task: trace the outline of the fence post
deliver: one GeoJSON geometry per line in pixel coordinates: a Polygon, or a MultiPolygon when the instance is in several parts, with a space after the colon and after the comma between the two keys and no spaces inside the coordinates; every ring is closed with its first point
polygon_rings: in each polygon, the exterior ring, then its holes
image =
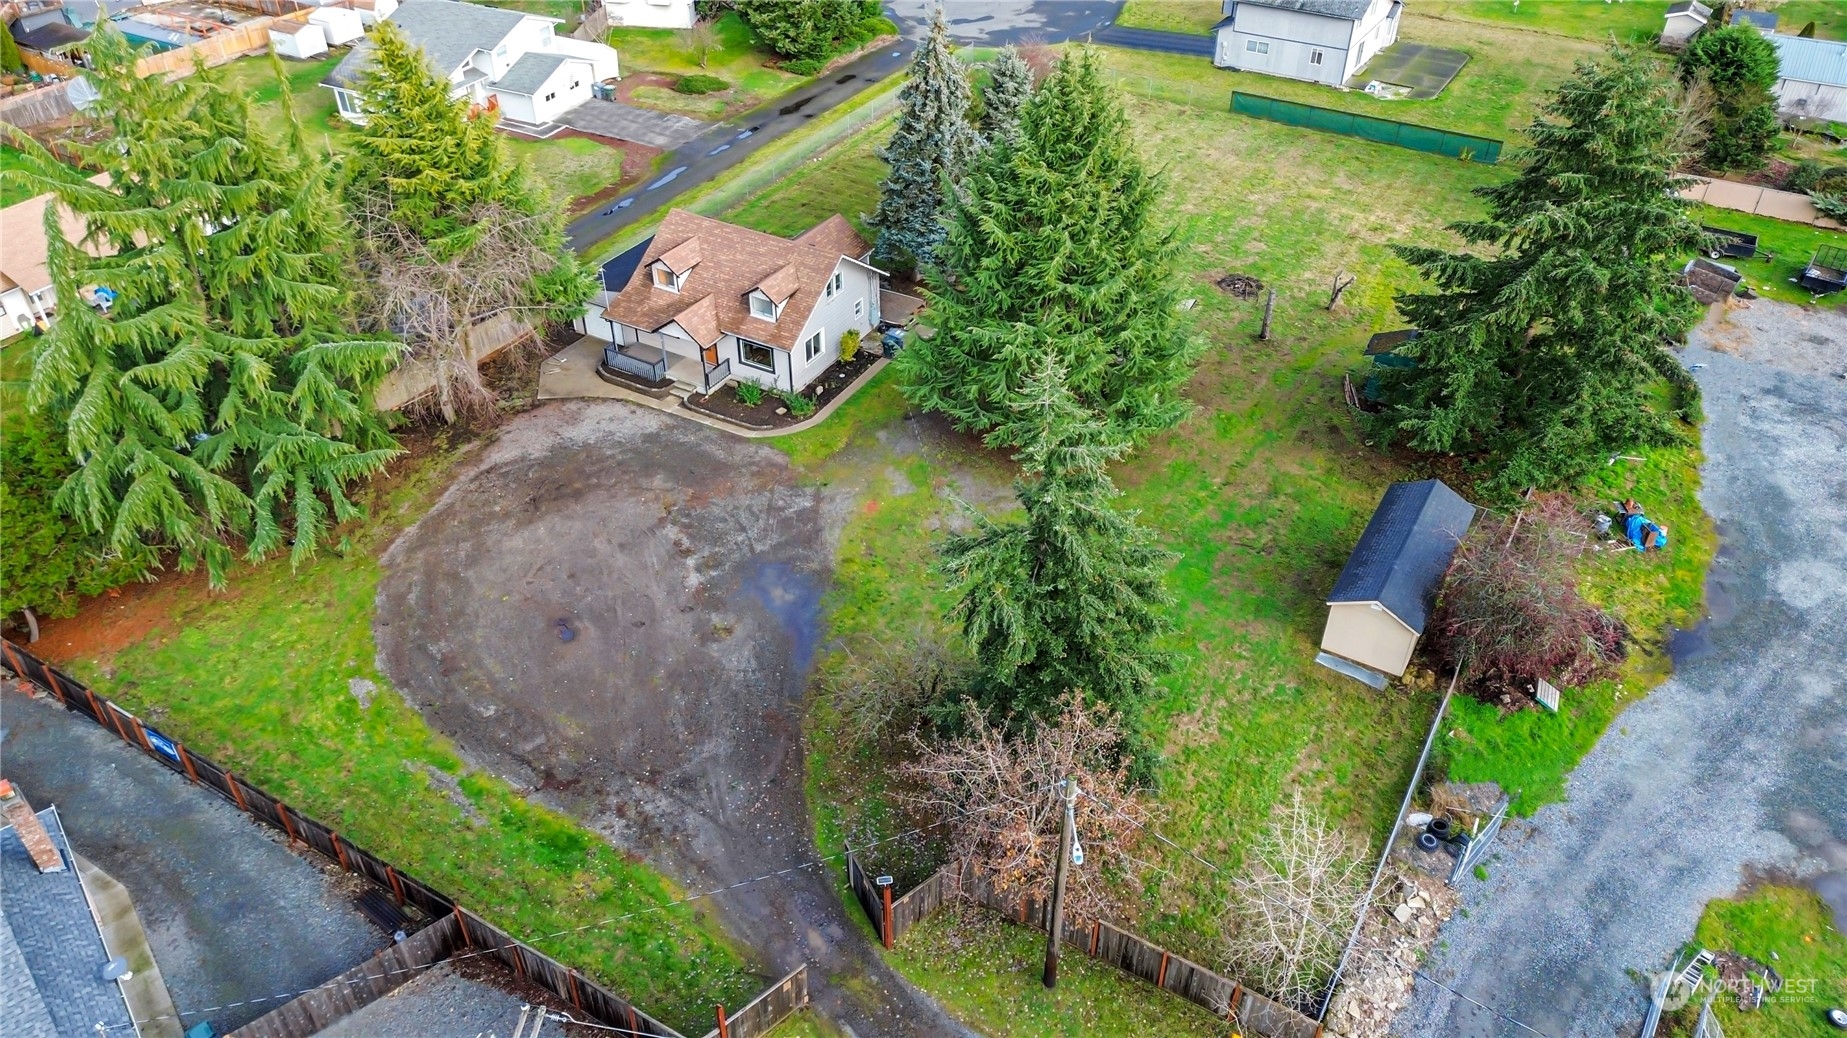
{"type": "Polygon", "coordinates": [[[198,775],[189,753],[183,744],[175,744],[190,781],[196,785],[199,781],[198,775]]]}
{"type": "Polygon", "coordinates": [[[227,770],[225,774],[227,782],[240,809],[247,814],[251,813],[249,807],[240,785],[234,774],[227,770]]]}
{"type": "Polygon", "coordinates": [[[895,940],[893,920],[892,878],[888,876],[880,876],[878,882],[881,890],[883,907],[881,933],[883,944],[888,951],[893,949],[895,940]]]}
{"type": "Polygon", "coordinates": [[[718,1038],[729,1038],[728,1020],[724,1006],[718,1003],[715,1008],[718,1038]]]}

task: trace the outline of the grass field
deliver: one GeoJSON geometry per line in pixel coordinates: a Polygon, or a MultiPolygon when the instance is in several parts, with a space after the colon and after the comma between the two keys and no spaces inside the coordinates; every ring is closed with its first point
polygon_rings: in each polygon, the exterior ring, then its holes
{"type": "MultiPolygon", "coordinates": [[[[1390,299],[1414,278],[1384,247],[1391,241],[1448,242],[1443,224],[1477,211],[1468,189],[1505,175],[1498,170],[1233,116],[1207,88],[1224,80],[1204,64],[1111,50],[1143,146],[1172,179],[1170,212],[1188,241],[1180,264],[1197,329],[1210,346],[1188,391],[1200,413],[1116,468],[1126,499],[1181,557],[1169,581],[1180,603],[1170,644],[1184,659],[1143,718],[1163,753],[1158,796],[1165,834],[1225,870],[1214,874],[1180,860],[1162,863],[1174,872],[1153,882],[1137,929],[1180,953],[1216,961],[1215,918],[1225,873],[1238,867],[1246,842],[1288,787],[1300,785],[1346,826],[1377,839],[1389,825],[1438,695],[1430,683],[1377,695],[1311,664],[1325,611],[1321,601],[1386,483],[1423,474],[1415,462],[1379,454],[1341,399],[1341,375],[1357,369],[1366,335],[1398,324],[1390,299]],[[1278,290],[1275,338],[1256,342],[1259,307],[1229,298],[1209,282],[1232,271],[1254,275],[1278,290]],[[1360,275],[1336,312],[1323,310],[1327,282],[1340,269],[1360,275]]],[[[1006,483],[1010,463],[965,441],[897,454],[880,436],[909,410],[887,375],[814,431],[775,441],[812,480],[829,483],[883,467],[892,477],[864,495],[841,539],[829,624],[844,647],[941,620],[947,597],[929,566],[953,496],[1006,483]]],[[[1693,616],[1710,547],[1696,503],[1696,451],[1653,451],[1643,465],[1614,470],[1580,491],[1584,505],[1633,492],[1676,529],[1672,556],[1616,556],[1591,562],[1586,594],[1611,602],[1647,648],[1659,644],[1663,623],[1693,616]]],[[[1566,718],[1572,738],[1548,737],[1533,755],[1522,740],[1524,713],[1504,722],[1491,710],[1454,726],[1480,735],[1447,751],[1456,770],[1537,787],[1571,767],[1620,708],[1613,683],[1606,702],[1576,692],[1566,718]]],[[[886,761],[874,750],[833,746],[824,704],[811,719],[811,789],[821,845],[888,832],[900,823],[886,761]]],[[[811,223],[833,200],[873,198],[879,171],[861,138],[733,212],[732,218],[770,231],[811,223]]],[[[976,980],[935,949],[900,962],[918,983],[997,1034],[1014,1026],[976,980]]],[[[1581,45],[1567,43],[1520,74],[1515,99],[1480,105],[1476,125],[1515,126],[1581,45]]],[[[1433,21],[1440,30],[1508,48],[1519,29],[1433,21]]],[[[1633,696],[1661,673],[1660,657],[1642,650],[1624,678],[1633,696]]]]}
{"type": "Polygon", "coordinates": [[[613,28],[607,41],[620,52],[624,73],[653,72],[675,76],[702,74],[715,76],[731,83],[736,90],[766,100],[806,82],[807,78],[794,75],[772,66],[777,56],[757,42],[753,33],[735,11],[727,11],[712,24],[716,46],[708,52],[705,67],[701,67],[693,53],[683,44],[681,31],[668,29],[613,28]]]}
{"type": "Polygon", "coordinates": [[[1719,259],[1724,263],[1738,267],[1750,287],[1761,295],[1786,302],[1806,304],[1812,301],[1812,294],[1790,282],[1800,273],[1819,245],[1847,243],[1847,237],[1841,232],[1728,210],[1702,206],[1695,212],[1700,224],[1759,235],[1759,252],[1774,253],[1774,260],[1764,256],[1749,260],[1719,259]]]}
{"type": "Polygon", "coordinates": [[[1847,936],[1834,927],[1828,906],[1812,891],[1791,887],[1763,886],[1735,900],[1714,901],[1706,907],[1695,933],[1695,944],[1709,949],[1734,951],[1771,966],[1786,979],[1783,991],[1767,995],[1763,1007],[1751,1013],[1739,1012],[1734,998],[1721,996],[1714,1006],[1725,1034],[1734,1038],[1810,1038],[1832,1032],[1820,1015],[1825,1008],[1847,1006],[1847,936]]]}
{"type": "MultiPolygon", "coordinates": [[[[0,207],[10,206],[27,199],[35,193],[31,188],[21,185],[15,185],[10,179],[0,178],[0,207]]],[[[0,172],[22,168],[22,154],[12,147],[0,147],[0,172]]]]}
{"type": "Polygon", "coordinates": [[[1224,18],[1222,4],[1213,0],[1126,0],[1115,22],[1122,26],[1176,32],[1204,33],[1224,18]]]}
{"type": "Polygon", "coordinates": [[[592,974],[673,1025],[703,1033],[713,1000],[740,1004],[758,989],[738,955],[694,906],[654,911],[679,894],[668,882],[568,819],[533,804],[495,777],[467,769],[454,749],[397,696],[376,668],[371,623],[379,567],[376,557],[395,533],[420,515],[443,485],[457,452],[438,443],[422,445],[415,460],[397,463],[388,486],[370,495],[371,522],[350,531],[351,546],[293,571],[283,562],[237,569],[228,592],[207,596],[198,581],[160,591],[160,612],[147,618],[148,635],[125,650],[71,660],[72,671],[168,732],[403,869],[432,884],[539,949],[592,974]],[[373,680],[380,689],[367,709],[348,690],[351,679],[373,680]],[[544,936],[598,920],[640,914],[633,920],[553,938],[544,936]]]}
{"type": "MultiPolygon", "coordinates": [[[[576,199],[591,195],[622,179],[623,150],[586,139],[566,137],[535,141],[505,136],[509,152],[527,164],[560,204],[569,205],[576,199]]],[[[310,144],[334,156],[345,150],[352,127],[337,115],[333,91],[317,85],[341,59],[337,55],[311,62],[284,61],[281,66],[291,94],[293,110],[310,144]]],[[[282,85],[267,57],[252,57],[233,62],[218,71],[228,87],[251,98],[269,131],[280,134],[286,130],[286,113],[282,105],[282,85]]]]}

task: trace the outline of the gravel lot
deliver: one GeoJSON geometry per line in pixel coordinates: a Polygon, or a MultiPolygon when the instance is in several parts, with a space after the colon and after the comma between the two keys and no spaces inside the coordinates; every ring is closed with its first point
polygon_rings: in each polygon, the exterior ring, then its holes
{"type": "MultiPolygon", "coordinates": [[[[1440,980],[1552,1037],[1635,1035],[1648,1000],[1639,975],[1661,970],[1690,934],[1707,900],[1731,895],[1753,875],[1771,872],[1804,880],[1831,897],[1840,925],[1847,924],[1847,689],[1841,667],[1847,634],[1841,603],[1847,600],[1847,381],[1847,315],[1759,301],[1752,310],[1701,326],[1685,356],[1705,392],[1703,504],[1718,523],[1725,542],[1708,584],[1709,621],[1677,639],[1677,675],[1622,715],[1569,780],[1567,802],[1553,805],[1501,839],[1488,883],[1466,882],[1464,910],[1448,923],[1425,969],[1440,980]]],[[[1532,1033],[1422,982],[1396,1030],[1408,1036],[1528,1036],[1532,1033]]]]}
{"type": "MultiPolygon", "coordinates": [[[[315,1038],[477,1038],[481,1036],[510,1036],[520,1020],[522,1004],[540,1006],[549,1011],[570,1014],[571,1007],[547,990],[519,980],[496,965],[479,958],[444,961],[379,1000],[343,1018],[318,1034],[315,1038]]],[[[608,1033],[549,1021],[540,1026],[546,1035],[579,1038],[608,1033]]]]}
{"type": "Polygon", "coordinates": [[[202,1008],[266,999],[204,1014],[222,1035],[275,1009],[281,1001],[267,997],[314,987],[363,961],[388,944],[388,938],[355,909],[352,899],[357,881],[288,849],[284,841],[212,793],[191,787],[184,779],[53,700],[35,700],[8,690],[1,701],[0,750],[5,772],[37,807],[57,805],[75,849],[123,884],[131,894],[163,976],[187,1027],[199,1022],[202,1008]]]}
{"type": "MultiPolygon", "coordinates": [[[[810,861],[816,856],[805,798],[801,731],[808,670],[824,631],[820,597],[831,579],[836,538],[850,494],[795,484],[785,457],[773,448],[654,411],[613,401],[556,402],[519,418],[454,482],[434,509],[387,551],[375,627],[382,670],[473,763],[531,789],[692,889],[713,889],[810,861]]],[[[773,977],[808,961],[816,1008],[859,1035],[944,1035],[960,1030],[882,962],[853,924],[824,873],[809,869],[712,899],[726,927],[758,953],[761,971],[773,977]]]]}

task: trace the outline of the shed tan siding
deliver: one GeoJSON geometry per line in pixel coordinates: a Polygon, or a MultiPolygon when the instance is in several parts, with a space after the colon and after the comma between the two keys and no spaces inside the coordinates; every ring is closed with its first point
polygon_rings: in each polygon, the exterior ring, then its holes
{"type": "Polygon", "coordinates": [[[1323,650],[1393,676],[1403,675],[1418,641],[1418,636],[1381,606],[1371,603],[1341,603],[1330,606],[1328,620],[1321,645],[1323,650]]]}

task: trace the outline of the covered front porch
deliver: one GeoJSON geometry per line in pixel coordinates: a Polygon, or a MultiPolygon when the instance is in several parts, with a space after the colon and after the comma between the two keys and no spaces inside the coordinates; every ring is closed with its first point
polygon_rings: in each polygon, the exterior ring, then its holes
{"type": "Polygon", "coordinates": [[[673,335],[646,331],[611,321],[598,315],[593,322],[586,320],[587,330],[601,324],[607,331],[603,352],[602,364],[607,373],[628,378],[655,388],[671,387],[683,392],[710,393],[732,378],[729,360],[720,360],[715,347],[702,348],[693,340],[673,335]]]}

